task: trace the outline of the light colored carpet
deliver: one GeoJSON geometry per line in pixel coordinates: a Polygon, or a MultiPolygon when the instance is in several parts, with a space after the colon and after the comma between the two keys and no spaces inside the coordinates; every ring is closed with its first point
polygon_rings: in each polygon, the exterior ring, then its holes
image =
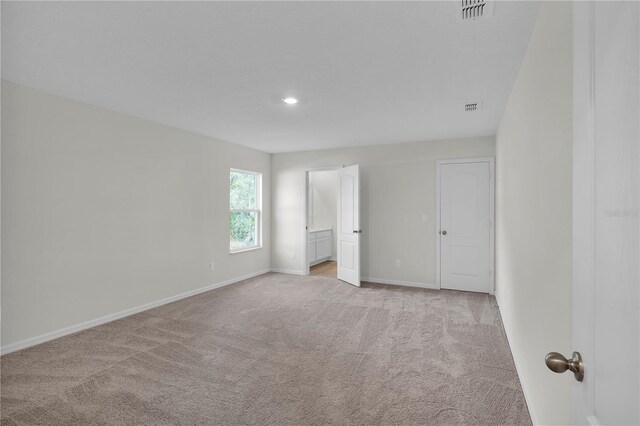
{"type": "Polygon", "coordinates": [[[304,425],[327,424],[345,425],[482,424],[531,424],[494,298],[488,295],[369,284],[360,289],[330,278],[269,274],[222,288],[2,357],[1,362],[2,425],[21,424],[215,424],[304,425]]]}

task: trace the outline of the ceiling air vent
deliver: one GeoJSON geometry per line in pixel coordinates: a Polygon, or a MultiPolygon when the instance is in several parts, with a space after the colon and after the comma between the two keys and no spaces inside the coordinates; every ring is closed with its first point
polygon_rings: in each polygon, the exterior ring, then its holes
{"type": "Polygon", "coordinates": [[[466,112],[473,112],[478,110],[481,109],[481,103],[477,102],[472,102],[470,103],[466,103],[464,108],[466,112]]]}
{"type": "Polygon", "coordinates": [[[493,1],[489,0],[461,0],[460,3],[461,7],[460,16],[462,20],[474,20],[487,17],[493,15],[493,1]]]}

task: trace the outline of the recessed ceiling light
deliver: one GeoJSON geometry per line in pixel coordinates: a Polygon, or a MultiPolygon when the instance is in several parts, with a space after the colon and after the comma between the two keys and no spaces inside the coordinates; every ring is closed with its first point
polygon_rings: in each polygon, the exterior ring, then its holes
{"type": "Polygon", "coordinates": [[[288,97],[281,100],[284,100],[282,101],[289,105],[293,105],[299,102],[298,101],[296,98],[290,97],[288,97]]]}

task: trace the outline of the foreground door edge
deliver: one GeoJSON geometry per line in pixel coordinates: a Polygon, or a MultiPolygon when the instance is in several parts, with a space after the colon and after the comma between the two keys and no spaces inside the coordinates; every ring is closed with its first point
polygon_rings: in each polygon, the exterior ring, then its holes
{"type": "Polygon", "coordinates": [[[574,7],[574,150],[573,177],[573,349],[582,353],[585,365],[584,382],[573,382],[572,424],[640,424],[640,369],[638,361],[640,354],[640,297],[638,286],[640,279],[639,226],[638,208],[640,204],[640,151],[638,142],[640,138],[640,7],[635,2],[575,2],[574,7]]]}

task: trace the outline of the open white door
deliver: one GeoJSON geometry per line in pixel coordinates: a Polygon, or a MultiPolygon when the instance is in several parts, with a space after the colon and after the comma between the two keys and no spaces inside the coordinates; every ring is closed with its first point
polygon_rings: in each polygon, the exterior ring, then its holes
{"type": "Polygon", "coordinates": [[[359,164],[338,169],[338,199],[337,242],[337,278],[341,280],[356,286],[360,286],[360,238],[362,231],[360,227],[360,214],[359,210],[360,198],[359,173],[359,164]]]}
{"type": "Polygon", "coordinates": [[[574,128],[573,211],[573,350],[581,353],[584,364],[584,381],[573,383],[572,424],[640,424],[640,265],[640,214],[640,83],[640,8],[638,2],[574,2],[574,128]]]}

